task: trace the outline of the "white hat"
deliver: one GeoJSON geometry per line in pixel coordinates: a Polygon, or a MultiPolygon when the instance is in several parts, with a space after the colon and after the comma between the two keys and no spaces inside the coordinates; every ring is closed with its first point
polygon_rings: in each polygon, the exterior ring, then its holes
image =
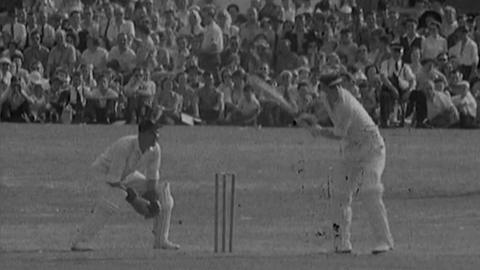
{"type": "Polygon", "coordinates": [[[33,85],[38,85],[42,86],[43,89],[48,89],[49,87],[49,83],[47,79],[44,79],[38,71],[32,71],[28,76],[28,78],[29,82],[33,85]]]}
{"type": "Polygon", "coordinates": [[[11,63],[12,63],[10,59],[6,57],[2,57],[1,59],[0,57],[0,64],[4,64],[5,63],[11,65],[11,63]]]}

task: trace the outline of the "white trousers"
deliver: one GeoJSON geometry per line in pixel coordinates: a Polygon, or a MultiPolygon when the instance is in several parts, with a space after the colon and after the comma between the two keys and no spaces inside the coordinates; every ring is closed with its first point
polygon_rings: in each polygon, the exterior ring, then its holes
{"type": "Polygon", "coordinates": [[[384,189],[381,178],[385,165],[385,158],[386,154],[383,140],[378,132],[369,134],[369,139],[355,142],[348,142],[342,148],[342,153],[343,159],[337,167],[334,178],[332,181],[332,192],[331,217],[334,225],[335,247],[339,249],[351,249],[351,244],[350,240],[351,236],[352,210],[351,206],[353,195],[357,192],[364,208],[366,209],[371,227],[377,244],[388,244],[393,248],[393,239],[390,230],[385,206],[382,198],[384,189]]]}
{"type": "MultiPolygon", "coordinates": [[[[94,179],[97,185],[99,190],[95,204],[91,212],[79,229],[73,241],[73,245],[80,243],[87,243],[92,240],[97,233],[103,228],[110,217],[117,212],[122,207],[131,207],[125,199],[126,193],[122,190],[118,188],[113,188],[106,184],[103,179],[94,179]]],[[[161,210],[160,214],[153,218],[153,232],[155,236],[155,245],[160,245],[168,240],[169,234],[171,215],[173,204],[173,197],[171,196],[169,184],[167,181],[158,186],[159,189],[161,210]]],[[[147,180],[144,175],[136,171],[125,178],[123,183],[128,187],[132,188],[139,194],[144,194],[147,190],[147,180]]],[[[105,175],[97,174],[96,178],[101,178],[105,175]]]]}

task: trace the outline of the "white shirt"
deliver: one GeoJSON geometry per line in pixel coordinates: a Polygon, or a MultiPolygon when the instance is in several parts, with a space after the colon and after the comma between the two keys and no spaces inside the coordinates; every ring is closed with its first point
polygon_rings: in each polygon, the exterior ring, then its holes
{"type": "Polygon", "coordinates": [[[148,180],[158,180],[161,160],[161,149],[159,144],[157,143],[152,147],[148,149],[142,154],[140,149],[137,135],[131,135],[120,138],[102,153],[91,166],[96,170],[108,176],[106,180],[111,182],[124,181],[128,175],[137,171],[144,174],[148,180]]]}
{"type": "Polygon", "coordinates": [[[339,95],[337,103],[332,107],[328,101],[325,93],[321,92],[320,96],[334,126],[334,134],[342,138],[342,140],[348,143],[358,141],[363,132],[378,128],[375,123],[361,104],[349,91],[341,87],[338,92],[339,95]]]}
{"type": "Polygon", "coordinates": [[[8,33],[18,45],[20,49],[24,48],[26,43],[27,35],[27,33],[25,25],[18,22],[15,22],[13,26],[13,34],[12,31],[12,25],[11,23],[5,24],[2,30],[4,33],[8,33]]]}
{"type": "Polygon", "coordinates": [[[479,61],[478,48],[477,44],[472,40],[469,37],[465,43],[464,44],[461,40],[449,50],[449,55],[451,56],[455,56],[456,60],[456,62],[460,65],[464,65],[468,66],[477,65],[479,61]]]}
{"type": "Polygon", "coordinates": [[[399,82],[400,86],[403,90],[412,89],[415,87],[416,77],[411,69],[410,65],[404,63],[400,59],[396,64],[394,58],[389,58],[391,59],[386,60],[381,63],[380,69],[380,73],[388,77],[395,75],[399,78],[399,82]]]}
{"type": "Polygon", "coordinates": [[[43,45],[48,48],[52,48],[54,44],[55,40],[55,32],[54,28],[51,25],[47,24],[43,24],[45,25],[41,25],[37,26],[37,30],[39,31],[41,39],[42,45],[43,45]]]}
{"type": "Polygon", "coordinates": [[[454,107],[454,105],[451,98],[448,94],[442,92],[434,91],[433,100],[429,99],[427,99],[427,119],[432,120],[439,115],[453,107],[454,107]]]}
{"type": "Polygon", "coordinates": [[[202,50],[209,53],[219,53],[223,51],[223,33],[221,28],[214,22],[212,22],[212,23],[204,28],[204,35],[202,45],[202,50]],[[215,51],[211,51],[212,44],[216,45],[216,49],[215,51]]]}
{"type": "Polygon", "coordinates": [[[463,95],[456,95],[452,97],[452,101],[453,103],[457,108],[460,114],[462,114],[470,116],[474,118],[478,117],[477,116],[477,104],[476,100],[473,96],[469,90],[463,95]]]}
{"type": "Polygon", "coordinates": [[[421,47],[422,57],[425,59],[436,59],[436,58],[440,53],[444,52],[448,52],[447,44],[447,40],[440,36],[435,37],[431,36],[429,36],[424,39],[423,39],[421,47]]]}

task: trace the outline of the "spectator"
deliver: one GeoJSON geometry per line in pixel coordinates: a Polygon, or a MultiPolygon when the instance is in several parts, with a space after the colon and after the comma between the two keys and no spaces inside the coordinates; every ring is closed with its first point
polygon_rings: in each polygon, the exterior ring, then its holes
{"type": "Polygon", "coordinates": [[[359,45],[366,45],[371,51],[372,47],[372,43],[374,40],[373,36],[373,32],[378,29],[379,29],[379,27],[377,23],[377,18],[375,13],[373,12],[367,12],[365,15],[365,20],[366,24],[364,27],[360,28],[359,39],[359,45]]]}
{"type": "Polygon", "coordinates": [[[240,13],[240,9],[238,5],[234,4],[231,4],[227,6],[227,10],[229,13],[232,19],[232,24],[238,26],[239,26],[246,22],[247,20],[247,19],[244,15],[240,13]]]}
{"type": "Polygon", "coordinates": [[[172,70],[174,66],[173,59],[172,60],[171,50],[168,48],[167,43],[167,38],[165,32],[159,32],[158,34],[157,32],[158,41],[157,46],[156,61],[161,70],[172,70]]]}
{"type": "Polygon", "coordinates": [[[169,76],[168,76],[161,81],[159,90],[155,96],[153,104],[153,107],[156,112],[154,117],[158,118],[160,123],[173,125],[181,122],[181,114],[183,106],[183,100],[182,96],[174,91],[174,80],[169,76]]]}
{"type": "Polygon", "coordinates": [[[41,44],[41,37],[40,33],[36,30],[35,30],[31,32],[30,37],[29,47],[25,49],[24,54],[24,58],[25,62],[24,63],[26,67],[31,67],[34,62],[39,61],[41,62],[44,67],[47,66],[49,54],[49,49],[47,48],[41,44]]]}
{"type": "Polygon", "coordinates": [[[26,86],[24,82],[18,77],[12,77],[10,85],[5,92],[0,95],[1,119],[2,121],[13,122],[28,122],[29,120],[28,116],[30,112],[29,104],[27,100],[28,95],[26,91],[26,86]]]}
{"type": "Polygon", "coordinates": [[[421,46],[422,52],[422,56],[425,58],[430,58],[435,59],[440,53],[448,51],[447,47],[447,43],[446,39],[440,36],[439,31],[440,24],[436,21],[432,21],[428,27],[428,33],[427,37],[423,41],[421,46]]]}
{"type": "Polygon", "coordinates": [[[261,108],[260,104],[255,95],[253,89],[250,85],[246,85],[242,92],[242,96],[239,101],[238,106],[234,106],[231,112],[227,117],[226,121],[231,123],[235,125],[252,125],[257,126],[257,118],[260,114],[261,108]]]}
{"type": "Polygon", "coordinates": [[[362,45],[360,46],[359,46],[356,52],[355,62],[354,66],[359,69],[363,71],[365,71],[368,66],[372,65],[372,63],[368,58],[368,50],[366,46],[367,45],[362,45]]]}
{"type": "Polygon", "coordinates": [[[109,34],[110,28],[113,27],[113,20],[114,9],[112,4],[108,2],[105,2],[102,7],[104,16],[102,20],[99,23],[99,36],[103,42],[102,43],[106,50],[110,50],[113,46],[113,41],[111,44],[108,36],[109,34]]]}
{"type": "Polygon", "coordinates": [[[227,44],[231,36],[238,36],[240,31],[238,27],[234,25],[232,25],[232,20],[227,10],[221,10],[217,15],[217,21],[219,26],[222,30],[224,37],[224,44],[227,44]]]}
{"type": "Polygon", "coordinates": [[[244,89],[239,87],[244,87],[244,78],[240,76],[247,76],[242,71],[242,75],[237,75],[235,80],[233,80],[231,71],[227,69],[223,69],[220,74],[220,84],[217,89],[222,93],[223,97],[223,101],[225,108],[225,115],[227,115],[235,104],[237,104],[238,99],[238,91],[233,91],[239,89],[244,89]],[[238,80],[237,77],[241,77],[238,80]]]}
{"type": "Polygon", "coordinates": [[[447,37],[454,33],[454,32],[458,27],[459,26],[457,20],[456,10],[452,6],[448,6],[443,9],[444,13],[443,19],[443,23],[441,26],[441,32],[443,36],[447,37]]]}
{"type": "MultiPolygon", "coordinates": [[[[383,62],[382,62],[380,70],[381,74],[382,82],[385,86],[383,91],[380,94],[381,118],[380,120],[383,127],[388,127],[395,123],[396,120],[394,115],[392,115],[395,109],[395,101],[399,102],[401,109],[408,98],[410,92],[415,88],[415,77],[408,64],[406,64],[402,61],[403,51],[403,47],[399,44],[392,44],[392,54],[391,58],[383,62]]],[[[403,116],[401,120],[401,124],[403,124],[403,116]]]]}
{"type": "Polygon", "coordinates": [[[107,59],[110,64],[113,60],[118,66],[118,71],[127,77],[131,74],[137,63],[137,58],[135,53],[130,47],[128,43],[128,39],[127,34],[123,33],[119,33],[117,39],[117,45],[112,48],[109,53],[107,59]]]}
{"type": "Polygon", "coordinates": [[[338,45],[336,49],[337,54],[345,56],[347,60],[346,65],[353,65],[355,62],[355,56],[357,52],[357,44],[353,42],[351,30],[347,28],[345,28],[341,30],[340,35],[340,39],[338,45]]]}
{"type": "MultiPolygon", "coordinates": [[[[292,72],[288,71],[283,71],[279,77],[278,90],[284,98],[290,105],[295,110],[297,109],[298,93],[293,82],[294,80],[292,72]]],[[[281,108],[277,106],[276,109],[276,125],[285,126],[289,125],[294,122],[291,114],[285,111],[281,108]]]]}
{"type": "Polygon", "coordinates": [[[137,32],[137,39],[135,39],[136,48],[137,64],[139,66],[145,67],[147,70],[151,71],[157,66],[156,59],[157,49],[156,51],[155,45],[151,37],[151,31],[147,25],[139,25],[137,32]]]}
{"type": "Polygon", "coordinates": [[[305,16],[302,14],[300,14],[295,17],[295,23],[294,30],[291,32],[286,34],[285,37],[286,38],[290,41],[290,50],[293,52],[301,55],[306,53],[306,47],[305,47],[307,42],[306,37],[307,39],[307,32],[305,20],[305,16]]]}
{"type": "Polygon", "coordinates": [[[12,64],[11,60],[5,57],[1,57],[3,58],[0,58],[0,95],[8,89],[10,85],[11,79],[13,77],[11,71],[11,64],[12,64]]]}
{"type": "Polygon", "coordinates": [[[35,14],[31,11],[27,13],[27,18],[25,26],[26,30],[26,41],[25,48],[29,47],[31,43],[30,42],[31,33],[36,30],[37,30],[38,26],[37,25],[36,18],[35,14]]]}
{"type": "Polygon", "coordinates": [[[215,77],[218,76],[218,71],[221,63],[220,54],[223,50],[223,35],[222,31],[215,21],[215,8],[212,6],[208,6],[203,9],[203,20],[205,27],[203,40],[201,48],[201,53],[199,56],[199,66],[203,69],[212,73],[215,77]]]}
{"type": "Polygon", "coordinates": [[[223,100],[224,100],[223,95],[214,85],[214,80],[213,76],[210,72],[206,72],[203,74],[203,78],[205,85],[199,89],[198,93],[199,105],[198,104],[200,118],[208,124],[215,124],[220,118],[224,111],[224,107],[223,100]]]}
{"type": "Polygon", "coordinates": [[[104,71],[106,69],[108,57],[108,52],[104,48],[100,47],[100,40],[94,36],[88,36],[87,41],[87,48],[82,54],[81,59],[81,63],[85,65],[92,65],[94,71],[99,73],[104,71]]]}
{"type": "Polygon", "coordinates": [[[2,30],[3,34],[8,36],[9,38],[8,42],[9,41],[14,41],[17,45],[18,43],[18,48],[22,49],[25,47],[27,38],[27,34],[25,24],[19,21],[19,14],[21,13],[18,9],[12,10],[14,11],[9,12],[9,16],[10,22],[4,25],[2,30]]]}
{"type": "Polygon", "coordinates": [[[204,30],[201,24],[202,21],[199,12],[196,10],[190,10],[188,14],[188,20],[186,24],[179,30],[179,35],[191,36],[193,37],[204,34],[204,30]]]}
{"type": "Polygon", "coordinates": [[[422,48],[423,38],[417,32],[417,22],[416,20],[412,18],[407,18],[404,23],[406,31],[406,34],[400,38],[400,43],[402,44],[404,51],[403,61],[408,64],[412,63],[411,55],[414,48],[420,49],[422,48]]]}
{"type": "Polygon", "coordinates": [[[283,9],[284,14],[283,19],[285,21],[294,21],[296,13],[296,10],[292,2],[292,0],[282,0],[281,2],[281,6],[283,9]]]}
{"type": "Polygon", "coordinates": [[[85,31],[86,31],[87,36],[91,37],[95,37],[98,38],[100,33],[99,32],[99,24],[96,20],[95,22],[93,11],[91,6],[85,6],[83,13],[83,19],[81,28],[85,31]]]}
{"type": "Polygon", "coordinates": [[[458,112],[453,103],[448,93],[437,91],[434,90],[434,85],[432,81],[428,81],[426,85],[425,91],[426,95],[427,117],[425,124],[428,126],[440,128],[447,128],[452,126],[459,121],[459,116],[458,112]]]}
{"type": "Polygon", "coordinates": [[[47,100],[45,93],[49,86],[48,81],[42,78],[42,75],[38,72],[34,71],[29,74],[29,81],[31,86],[32,94],[25,97],[29,104],[29,117],[32,122],[37,123],[44,123],[46,120],[46,112],[50,109],[50,105],[47,100]]]}
{"type": "Polygon", "coordinates": [[[241,24],[240,29],[241,47],[248,50],[252,44],[253,40],[257,35],[261,33],[260,24],[258,18],[258,11],[254,8],[250,7],[247,11],[247,21],[243,24],[241,24]]]}
{"type": "Polygon", "coordinates": [[[28,80],[28,71],[23,68],[23,54],[20,52],[16,52],[11,56],[13,68],[12,73],[13,76],[21,78],[21,79],[23,82],[27,82],[28,80]]]}
{"type": "Polygon", "coordinates": [[[473,79],[477,72],[477,66],[479,62],[478,46],[469,36],[469,32],[467,28],[463,26],[464,27],[459,27],[458,31],[460,36],[458,43],[453,46],[449,51],[449,55],[453,56],[455,60],[457,66],[461,72],[464,78],[468,80],[473,79]]]}
{"type": "Polygon", "coordinates": [[[266,0],[265,3],[259,12],[258,16],[260,21],[261,20],[264,18],[267,18],[271,20],[275,18],[276,14],[275,13],[277,9],[277,5],[274,0],[266,0]]]}
{"type": "Polygon", "coordinates": [[[50,49],[54,46],[55,38],[55,30],[47,21],[48,16],[46,12],[47,11],[42,10],[37,13],[37,20],[38,24],[37,29],[40,35],[40,40],[42,45],[49,49],[50,49]]]}
{"type": "Polygon", "coordinates": [[[186,66],[187,59],[190,57],[190,46],[188,40],[186,36],[179,36],[177,39],[177,48],[173,51],[171,56],[172,60],[173,70],[175,72],[179,72],[185,70],[186,66]]]}
{"type": "Polygon", "coordinates": [[[297,55],[290,50],[290,41],[287,39],[282,39],[279,43],[276,54],[277,58],[275,69],[276,72],[279,73],[282,71],[287,70],[293,70],[299,67],[299,61],[300,61],[297,55]]]}
{"type": "Polygon", "coordinates": [[[156,89],[155,84],[152,82],[149,83],[146,79],[146,73],[144,68],[138,67],[133,70],[133,75],[125,87],[125,95],[127,99],[126,122],[131,123],[136,119],[137,123],[148,117],[149,112],[152,107],[153,99],[155,95],[156,89]]]}
{"type": "Polygon", "coordinates": [[[476,127],[475,122],[477,115],[477,105],[476,101],[474,97],[470,91],[470,85],[467,81],[463,81],[463,76],[460,70],[456,70],[452,71],[451,75],[450,84],[450,91],[452,95],[452,100],[459,113],[460,119],[459,127],[464,128],[472,128],[476,127]]]}
{"type": "Polygon", "coordinates": [[[176,88],[176,92],[181,95],[183,100],[182,105],[183,105],[182,109],[182,113],[185,113],[196,118],[199,118],[198,99],[198,95],[194,90],[188,83],[188,74],[185,72],[179,72],[177,76],[176,81],[177,86],[176,88]]]}
{"type": "Polygon", "coordinates": [[[116,7],[114,11],[114,19],[110,23],[108,28],[106,32],[106,36],[108,40],[108,44],[113,47],[118,44],[115,43],[118,42],[118,37],[120,33],[124,33],[127,37],[129,42],[135,37],[135,29],[134,24],[130,21],[124,19],[125,13],[124,8],[120,7],[116,7]]]}
{"type": "Polygon", "coordinates": [[[62,29],[55,34],[56,41],[56,45],[51,51],[48,59],[46,73],[47,75],[51,76],[57,67],[63,67],[68,70],[72,70],[77,60],[76,57],[76,49],[70,44],[66,43],[66,34],[62,29]]]}
{"type": "Polygon", "coordinates": [[[119,96],[114,90],[109,87],[109,77],[105,74],[101,74],[98,79],[98,87],[92,90],[87,97],[87,109],[90,113],[89,117],[90,123],[96,123],[109,124],[115,121],[115,105],[118,100],[119,96]]]}

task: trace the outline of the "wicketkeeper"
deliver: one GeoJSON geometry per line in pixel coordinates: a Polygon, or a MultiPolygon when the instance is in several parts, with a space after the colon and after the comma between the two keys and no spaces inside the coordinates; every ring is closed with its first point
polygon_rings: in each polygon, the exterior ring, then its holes
{"type": "Polygon", "coordinates": [[[88,246],[89,241],[101,230],[109,218],[119,210],[126,201],[141,215],[147,219],[153,219],[154,249],[179,249],[179,245],[173,243],[168,240],[172,208],[175,204],[170,192],[169,182],[159,182],[159,172],[161,161],[161,149],[159,144],[157,131],[158,125],[148,119],[138,125],[138,135],[126,136],[119,139],[94,161],[92,168],[99,193],[97,200],[92,211],[78,231],[71,246],[71,251],[87,251],[92,249],[88,246]]]}

